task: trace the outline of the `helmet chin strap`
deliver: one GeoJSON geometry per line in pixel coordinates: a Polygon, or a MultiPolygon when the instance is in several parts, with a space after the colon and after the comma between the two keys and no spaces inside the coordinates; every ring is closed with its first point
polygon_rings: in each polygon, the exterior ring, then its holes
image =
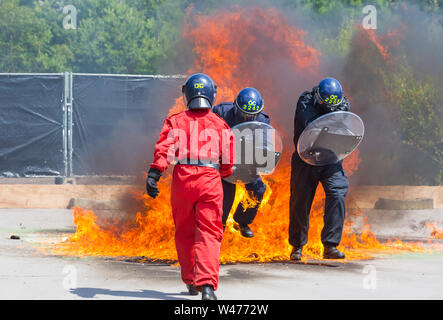
{"type": "Polygon", "coordinates": [[[330,106],[325,103],[322,103],[317,100],[317,97],[315,100],[315,105],[321,110],[322,110],[327,113],[330,112],[336,111],[337,107],[335,106],[330,106]]]}

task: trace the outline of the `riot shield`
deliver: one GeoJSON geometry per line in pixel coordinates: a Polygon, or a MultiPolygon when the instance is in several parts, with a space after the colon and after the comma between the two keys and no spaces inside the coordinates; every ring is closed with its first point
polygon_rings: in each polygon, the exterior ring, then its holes
{"type": "Polygon", "coordinates": [[[262,122],[252,121],[248,121],[238,124],[232,128],[235,137],[236,145],[236,158],[234,164],[232,175],[224,180],[233,183],[241,182],[245,184],[253,182],[261,175],[266,175],[272,173],[280,159],[283,151],[283,146],[281,138],[278,132],[271,126],[262,122]]]}
{"type": "Polygon", "coordinates": [[[336,111],[324,115],[311,122],[304,130],[299,138],[297,146],[297,151],[302,160],[311,165],[318,166],[332,164],[342,160],[352,153],[359,145],[364,135],[364,124],[360,117],[351,112],[343,111],[336,111]]]}

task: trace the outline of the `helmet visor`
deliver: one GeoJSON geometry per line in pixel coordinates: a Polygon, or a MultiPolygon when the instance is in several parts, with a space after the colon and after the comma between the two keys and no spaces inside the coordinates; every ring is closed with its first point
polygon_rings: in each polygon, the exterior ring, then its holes
{"type": "Polygon", "coordinates": [[[239,109],[241,108],[236,107],[235,110],[236,115],[243,121],[241,122],[249,121],[253,121],[257,118],[258,114],[249,114],[244,112],[239,109]]]}
{"type": "Polygon", "coordinates": [[[195,97],[188,103],[187,108],[190,109],[210,109],[212,108],[211,104],[206,98],[200,97],[195,97]]]}

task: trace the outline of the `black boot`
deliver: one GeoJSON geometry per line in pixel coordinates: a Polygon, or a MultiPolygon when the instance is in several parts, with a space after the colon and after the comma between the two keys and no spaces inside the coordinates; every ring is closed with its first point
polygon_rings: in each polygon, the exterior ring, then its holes
{"type": "Polygon", "coordinates": [[[345,258],[345,254],[344,253],[339,251],[336,247],[332,246],[324,246],[323,258],[326,259],[343,259],[345,258]]]}
{"type": "Polygon", "coordinates": [[[201,289],[202,291],[202,300],[217,300],[217,298],[215,294],[212,286],[210,285],[203,285],[201,289]]]}
{"type": "Polygon", "coordinates": [[[240,225],[239,223],[239,228],[242,236],[248,238],[252,238],[254,235],[253,231],[252,231],[248,225],[240,225]]]}
{"type": "Polygon", "coordinates": [[[188,284],[186,284],[186,286],[188,290],[189,295],[190,295],[194,296],[199,294],[198,290],[192,285],[188,284]]]}
{"type": "Polygon", "coordinates": [[[297,261],[301,260],[302,256],[302,248],[300,248],[294,247],[291,253],[290,258],[291,260],[295,260],[297,261]]]}

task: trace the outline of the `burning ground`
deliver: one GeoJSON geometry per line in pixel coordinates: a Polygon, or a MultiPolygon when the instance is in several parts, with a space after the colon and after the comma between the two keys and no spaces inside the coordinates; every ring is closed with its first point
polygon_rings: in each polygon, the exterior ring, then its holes
{"type": "MultiPolygon", "coordinates": [[[[202,14],[189,7],[183,28],[183,40],[193,48],[193,62],[187,73],[203,72],[211,76],[218,87],[217,102],[233,101],[237,92],[246,86],[253,86],[261,92],[265,100],[265,109],[271,118],[271,123],[280,133],[284,141],[284,155],[273,174],[263,178],[268,187],[257,217],[251,226],[255,233],[255,238],[245,240],[235,228],[231,217],[228,223],[221,247],[220,263],[241,262],[263,262],[288,260],[291,249],[288,243],[290,156],[294,149],[292,141],[294,112],[297,98],[305,90],[310,90],[327,71],[340,69],[336,66],[327,66],[331,59],[310,43],[308,32],[298,25],[277,8],[247,7],[234,6],[227,9],[221,9],[209,14],[202,14]]],[[[133,190],[132,197],[141,204],[130,220],[107,219],[89,210],[74,208],[74,222],[77,227],[76,232],[65,241],[54,246],[51,251],[61,255],[146,257],[153,260],[177,260],[174,241],[174,228],[169,201],[171,180],[170,169],[160,183],[160,195],[154,201],[141,190],[133,190]]],[[[360,110],[359,103],[364,97],[349,80],[353,78],[352,62],[376,63],[374,68],[386,70],[395,64],[394,48],[402,38],[402,29],[380,35],[373,30],[365,30],[357,27],[348,60],[341,62],[342,69],[336,77],[348,75],[348,80],[343,83],[357,114],[360,110]]],[[[348,211],[342,242],[339,248],[345,252],[347,259],[368,259],[379,253],[422,252],[428,250],[424,244],[389,240],[384,243],[379,242],[367,224],[363,230],[353,232],[351,218],[362,213],[358,210],[348,211]]],[[[309,240],[304,249],[305,259],[321,259],[323,249],[320,240],[320,233],[323,226],[324,193],[320,185],[311,210],[309,240]]],[[[358,171],[363,159],[358,150],[345,160],[344,167],[349,177],[358,171]]],[[[177,91],[176,104],[169,109],[171,114],[185,109],[177,91]]],[[[236,194],[233,210],[246,193],[244,187],[239,187],[236,194]]],[[[246,196],[244,202],[251,205],[255,202],[246,196]]],[[[352,186],[347,199],[352,199],[352,186]]],[[[387,95],[383,98],[387,101],[393,96],[387,95]]]]}

